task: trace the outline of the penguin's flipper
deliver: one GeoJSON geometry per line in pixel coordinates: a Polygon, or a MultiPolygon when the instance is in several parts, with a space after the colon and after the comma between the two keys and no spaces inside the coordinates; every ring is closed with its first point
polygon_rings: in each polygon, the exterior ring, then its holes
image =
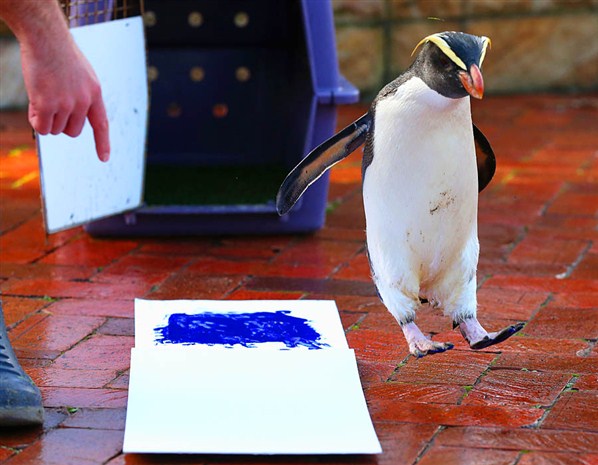
{"type": "Polygon", "coordinates": [[[487,186],[495,173],[496,165],[495,155],[489,142],[482,132],[474,124],[473,126],[478,174],[478,188],[480,192],[487,186]]]}
{"type": "Polygon", "coordinates": [[[321,144],[313,150],[291,171],[283,182],[277,194],[276,205],[279,215],[283,215],[291,209],[308,187],[330,168],[353,152],[364,143],[371,124],[371,113],[367,113],[332,137],[321,144]]]}

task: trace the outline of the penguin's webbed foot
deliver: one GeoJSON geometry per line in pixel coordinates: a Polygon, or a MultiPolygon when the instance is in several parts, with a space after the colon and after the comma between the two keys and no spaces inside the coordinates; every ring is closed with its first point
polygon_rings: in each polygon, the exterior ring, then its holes
{"type": "Polygon", "coordinates": [[[409,347],[410,353],[419,359],[424,356],[442,352],[453,348],[453,344],[433,341],[424,335],[415,324],[414,321],[401,326],[409,347]]]}
{"type": "Polygon", "coordinates": [[[451,349],[455,346],[451,343],[436,342],[426,338],[426,341],[419,341],[413,344],[409,344],[410,351],[415,357],[420,358],[426,355],[430,355],[443,352],[451,349]]]}
{"type": "Polygon", "coordinates": [[[507,327],[497,332],[487,333],[475,318],[470,318],[463,321],[458,325],[461,333],[470,345],[470,348],[474,350],[479,350],[500,343],[504,341],[518,332],[524,327],[525,323],[521,322],[507,327]]]}
{"type": "Polygon", "coordinates": [[[521,322],[516,324],[509,326],[497,332],[488,333],[488,335],[480,341],[470,345],[471,349],[478,350],[494,345],[504,341],[521,330],[524,327],[525,323],[521,322]]]}

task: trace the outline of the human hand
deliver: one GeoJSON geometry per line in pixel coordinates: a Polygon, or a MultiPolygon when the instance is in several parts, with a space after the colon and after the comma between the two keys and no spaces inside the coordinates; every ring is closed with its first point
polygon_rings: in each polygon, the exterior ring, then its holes
{"type": "Polygon", "coordinates": [[[109,126],[99,81],[91,65],[78,48],[69,33],[66,43],[58,43],[54,40],[49,43],[38,43],[34,44],[22,43],[21,52],[24,80],[30,100],[28,114],[30,122],[35,131],[43,135],[64,133],[72,137],[78,136],[88,118],[93,130],[97,156],[102,161],[108,161],[110,153],[109,126]]]}

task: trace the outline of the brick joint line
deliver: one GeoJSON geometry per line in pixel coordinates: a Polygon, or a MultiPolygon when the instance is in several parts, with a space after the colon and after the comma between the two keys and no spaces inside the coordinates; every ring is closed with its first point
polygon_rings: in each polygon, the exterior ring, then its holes
{"type": "Polygon", "coordinates": [[[498,353],[490,362],[486,368],[479,375],[471,386],[471,389],[465,391],[461,398],[457,401],[456,405],[461,405],[464,400],[475,388],[488,373],[492,368],[492,367],[498,360],[503,353],[498,353]]]}
{"type": "Polygon", "coordinates": [[[544,217],[547,211],[557,199],[560,196],[568,191],[570,187],[570,182],[564,182],[554,195],[545,202],[542,206],[540,210],[539,217],[544,217]]]}
{"type": "Polygon", "coordinates": [[[514,249],[527,237],[529,230],[528,226],[523,226],[514,239],[514,240],[505,247],[505,253],[502,259],[502,263],[508,263],[511,255],[514,249]]]}
{"type": "Polygon", "coordinates": [[[444,425],[439,425],[437,429],[422,449],[412,464],[412,465],[416,465],[423,457],[431,447],[432,447],[435,440],[438,435],[448,427],[444,425]]]}
{"type": "Polygon", "coordinates": [[[558,279],[564,279],[569,278],[577,267],[582,261],[591,249],[593,245],[593,241],[589,240],[584,248],[572,263],[566,267],[566,271],[562,273],[555,276],[558,279]]]}
{"type": "Polygon", "coordinates": [[[551,404],[544,408],[544,412],[541,417],[532,424],[522,428],[538,430],[542,424],[545,420],[548,415],[559,400],[564,392],[570,392],[577,381],[580,375],[572,375],[570,379],[567,383],[559,393],[551,404]]]}
{"type": "Polygon", "coordinates": [[[411,354],[407,354],[397,365],[395,368],[386,380],[385,382],[388,383],[388,382],[392,382],[394,376],[399,374],[400,368],[401,368],[407,364],[409,359],[413,356],[411,354]]]}

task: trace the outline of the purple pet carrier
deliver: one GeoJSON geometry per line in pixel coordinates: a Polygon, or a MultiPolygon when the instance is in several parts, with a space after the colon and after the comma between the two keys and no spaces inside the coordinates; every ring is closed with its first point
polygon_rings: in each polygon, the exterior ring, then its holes
{"type": "Polygon", "coordinates": [[[328,186],[328,174],[315,182],[289,214],[279,218],[275,206],[275,195],[285,176],[309,151],[335,133],[336,105],[357,102],[359,92],[339,74],[335,45],[333,16],[330,0],[146,0],[144,16],[148,53],[148,74],[151,96],[143,206],[131,212],[96,221],[86,226],[92,235],[132,235],[269,234],[313,231],[322,227],[325,217],[328,186]]]}

